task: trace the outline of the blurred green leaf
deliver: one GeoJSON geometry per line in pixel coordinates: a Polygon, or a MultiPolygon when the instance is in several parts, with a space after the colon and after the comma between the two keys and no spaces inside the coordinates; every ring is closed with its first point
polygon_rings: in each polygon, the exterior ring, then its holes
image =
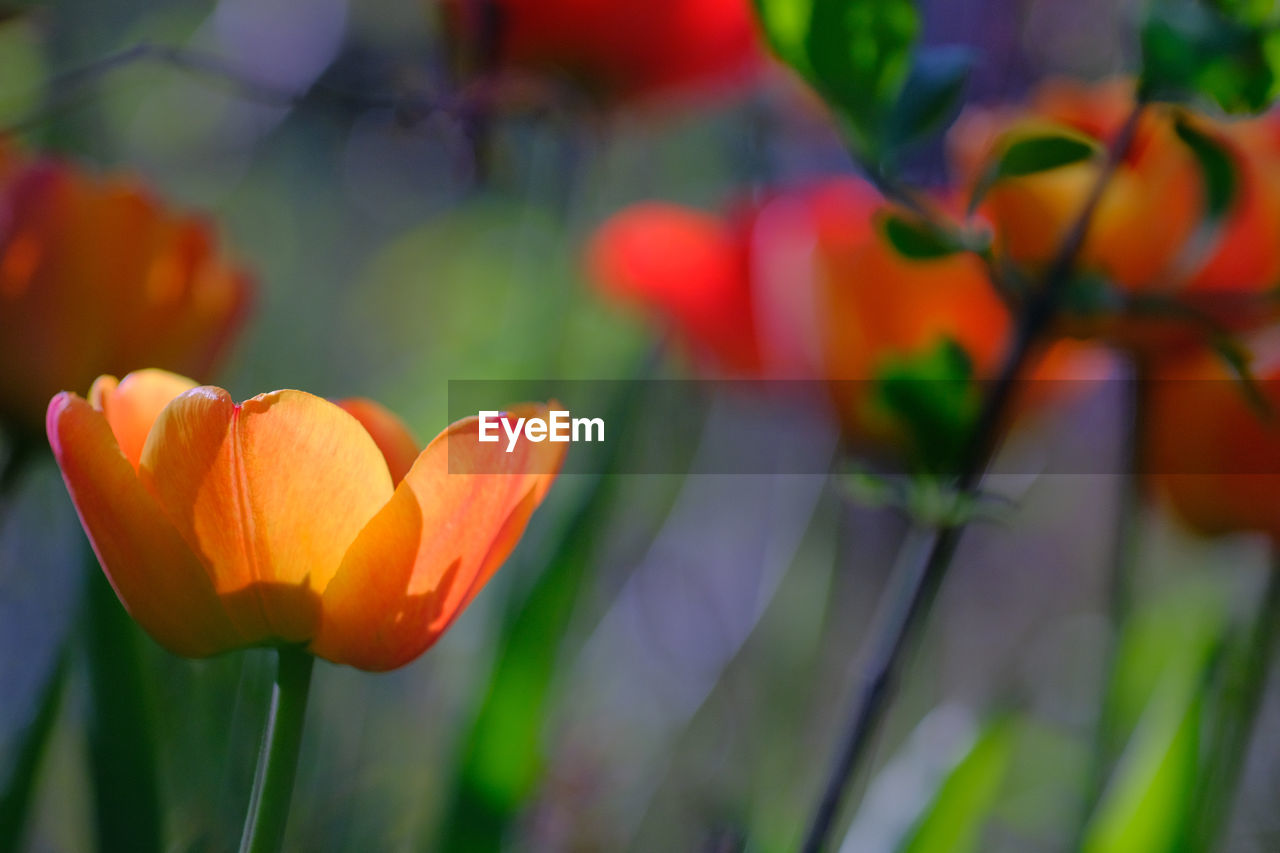
{"type": "Polygon", "coordinates": [[[1195,579],[1146,602],[1127,622],[1120,640],[1108,697],[1118,733],[1122,739],[1136,726],[1171,669],[1181,672],[1184,679],[1190,683],[1201,671],[1228,626],[1228,604],[1221,587],[1206,579],[1195,579]]]}
{"type": "Polygon", "coordinates": [[[1099,151],[1097,144],[1085,137],[1064,135],[1042,135],[1015,141],[1004,150],[996,163],[993,177],[996,181],[1005,178],[1026,176],[1087,160],[1099,151]]]}
{"type": "Polygon", "coordinates": [[[933,798],[912,829],[897,847],[898,853],[963,853],[977,849],[984,823],[996,802],[1009,767],[1013,752],[1015,730],[1011,718],[1000,718],[988,724],[969,750],[944,779],[933,798]]]}
{"type": "Polygon", "coordinates": [[[897,252],[906,258],[914,260],[929,260],[948,256],[965,250],[966,246],[956,233],[944,230],[934,223],[893,213],[882,216],[879,223],[885,237],[897,252]]]}
{"type": "Polygon", "coordinates": [[[1018,138],[1011,141],[989,165],[975,186],[969,205],[971,211],[976,209],[986,194],[995,184],[1004,179],[1027,176],[1088,160],[1101,152],[1101,147],[1096,141],[1079,134],[1062,133],[1044,133],[1018,138]]]}
{"type": "MultiPolygon", "coordinates": [[[[542,755],[540,741],[556,663],[572,612],[587,578],[597,533],[610,509],[614,477],[610,474],[619,460],[622,440],[603,444],[605,456],[597,464],[598,473],[584,488],[574,513],[550,547],[546,568],[526,597],[509,612],[498,646],[496,661],[456,771],[451,800],[433,850],[495,851],[501,849],[508,829],[540,775],[542,755]]],[[[641,383],[623,383],[624,393],[613,401],[605,422],[627,424],[639,413],[641,383]]],[[[652,365],[647,357],[640,375],[648,375],[652,365]]]]}
{"type": "Polygon", "coordinates": [[[46,64],[36,27],[27,19],[4,20],[3,6],[0,6],[0,127],[7,127],[28,118],[38,106],[45,93],[46,64]]]}
{"type": "Polygon", "coordinates": [[[48,677],[37,709],[23,732],[12,763],[3,779],[4,784],[0,791],[0,853],[22,850],[28,815],[39,774],[41,763],[60,708],[66,677],[66,665],[65,654],[61,654],[48,677]]]}
{"type": "Polygon", "coordinates": [[[1200,170],[1205,190],[1206,212],[1211,220],[1218,220],[1230,210],[1237,191],[1237,177],[1234,159],[1221,141],[1200,130],[1186,120],[1178,120],[1175,124],[1175,130],[1178,136],[1194,155],[1200,170]]]}
{"type": "Polygon", "coordinates": [[[1214,850],[1223,827],[1230,817],[1258,720],[1258,715],[1272,670],[1280,624],[1280,575],[1273,564],[1267,574],[1259,606],[1247,630],[1232,634],[1226,641],[1217,688],[1206,713],[1204,761],[1195,794],[1189,833],[1189,850],[1204,853],[1214,850]]]}
{"type": "Polygon", "coordinates": [[[910,73],[889,119],[889,143],[896,146],[905,145],[927,136],[948,126],[958,113],[962,104],[965,87],[974,63],[974,54],[969,48],[950,46],[919,51],[915,57],[910,73]]]}
{"type": "Polygon", "coordinates": [[[851,501],[869,508],[891,508],[899,510],[918,524],[925,527],[959,526],[979,520],[1002,521],[1008,517],[1009,501],[981,492],[961,492],[956,489],[950,477],[886,475],[853,469],[843,474],[839,482],[851,501]]]}
{"type": "Polygon", "coordinates": [[[954,466],[965,446],[980,406],[980,393],[973,380],[972,362],[963,347],[950,338],[944,338],[931,349],[909,356],[900,356],[887,360],[877,372],[875,378],[880,405],[905,429],[911,445],[911,460],[927,472],[954,473],[954,466]]]}
{"type": "Polygon", "coordinates": [[[912,49],[920,31],[920,18],[912,0],[754,0],[768,42],[777,55],[809,81],[841,117],[859,155],[876,162],[882,158],[892,112],[910,72],[912,49]]]}
{"type": "Polygon", "coordinates": [[[811,78],[812,70],[808,59],[806,40],[815,0],[753,0],[757,15],[770,48],[778,58],[807,78],[811,78]]]}
{"type": "Polygon", "coordinates": [[[102,851],[129,851],[133,853],[159,853],[164,847],[162,836],[162,811],[156,765],[157,757],[153,736],[154,726],[137,644],[143,634],[123,609],[86,542],[86,568],[89,573],[86,592],[86,634],[92,710],[88,735],[98,847],[102,851]]]}
{"type": "Polygon", "coordinates": [[[1199,771],[1199,739],[1203,707],[1203,677],[1188,678],[1178,668],[1171,668],[1147,706],[1116,771],[1086,831],[1082,847],[1083,853],[1173,853],[1186,843],[1189,810],[1199,771]]]}
{"type": "Polygon", "coordinates": [[[1148,99],[1180,101],[1201,95],[1212,99],[1228,112],[1255,112],[1263,109],[1277,97],[1280,79],[1280,20],[1274,3],[1238,2],[1231,0],[1159,0],[1153,4],[1141,34],[1143,56],[1140,89],[1148,99]]]}

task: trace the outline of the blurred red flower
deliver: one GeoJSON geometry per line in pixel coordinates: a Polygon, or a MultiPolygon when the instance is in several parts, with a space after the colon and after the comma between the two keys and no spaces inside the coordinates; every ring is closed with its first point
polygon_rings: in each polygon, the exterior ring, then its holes
{"type": "Polygon", "coordinates": [[[137,182],[125,178],[94,178],[65,163],[26,157],[0,138],[0,422],[17,432],[36,433],[50,397],[64,388],[86,388],[99,374],[156,366],[206,377],[246,315],[251,289],[249,275],[219,252],[212,227],[202,219],[169,211],[137,182]]]}
{"type": "Polygon", "coordinates": [[[762,371],[760,347],[755,321],[751,283],[749,239],[730,223],[716,216],[671,204],[653,202],[638,204],[615,215],[597,230],[588,250],[589,275],[605,296],[649,311],[693,351],[695,358],[712,371],[733,375],[755,375],[762,371]]]}
{"type": "Polygon", "coordinates": [[[763,54],[749,0],[474,0],[444,0],[444,27],[462,55],[465,65],[498,71],[549,75],[567,79],[599,101],[608,103],[721,89],[740,83],[760,64],[763,54]]]}

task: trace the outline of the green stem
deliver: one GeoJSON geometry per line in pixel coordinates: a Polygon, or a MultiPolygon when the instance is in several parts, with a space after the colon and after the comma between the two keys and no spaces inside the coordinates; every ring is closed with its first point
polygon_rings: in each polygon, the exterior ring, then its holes
{"type": "Polygon", "coordinates": [[[1120,640],[1132,608],[1134,572],[1140,545],[1140,524],[1143,501],[1143,480],[1141,442],[1145,430],[1143,390],[1147,370],[1141,362],[1135,360],[1126,395],[1122,466],[1117,501],[1117,513],[1107,580],[1106,601],[1111,639],[1106,653],[1103,676],[1100,686],[1100,704],[1084,797],[1079,831],[1083,832],[1104,788],[1121,745],[1115,714],[1113,693],[1120,640]]]}
{"type": "Polygon", "coordinates": [[[1208,760],[1193,813],[1192,837],[1189,849],[1193,851],[1209,851],[1215,849],[1217,838],[1230,813],[1241,778],[1280,632],[1280,546],[1273,545],[1272,558],[1261,602],[1241,652],[1227,672],[1218,724],[1206,751],[1208,760]]]}
{"type": "MultiPolygon", "coordinates": [[[[904,658],[925,623],[964,531],[964,522],[939,526],[918,562],[897,567],[880,608],[854,704],[833,765],[801,845],[802,853],[818,853],[826,848],[853,777],[864,762],[873,737],[893,695],[904,658]]],[[[974,495],[1001,437],[1004,424],[1022,370],[1055,321],[1064,289],[1068,286],[1094,214],[1114,172],[1132,144],[1145,104],[1141,99],[1133,107],[1081,209],[1045,271],[1041,286],[1022,308],[1013,339],[1000,370],[990,387],[960,462],[954,491],[962,497],[974,495]]]]}
{"type": "Polygon", "coordinates": [[[274,853],[281,849],[295,780],[314,658],[300,647],[281,647],[278,651],[278,667],[240,848],[241,853],[274,853]]]}

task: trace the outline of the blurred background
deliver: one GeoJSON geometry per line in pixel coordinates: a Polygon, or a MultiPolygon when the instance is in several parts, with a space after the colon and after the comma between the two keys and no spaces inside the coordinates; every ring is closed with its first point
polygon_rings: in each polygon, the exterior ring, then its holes
{"type": "MultiPolygon", "coordinates": [[[[819,103],[788,73],[770,65],[718,92],[582,108],[570,98],[476,116],[452,96],[450,45],[434,3],[409,0],[66,1],[27,6],[0,21],[0,122],[28,146],[56,152],[94,169],[140,175],[171,205],[202,210],[258,279],[257,306],[218,379],[237,399],[288,386],[331,397],[372,396],[402,416],[423,442],[447,424],[449,379],[688,377],[694,367],[641,316],[605,301],[585,281],[583,246],[599,223],[632,202],[655,198],[715,211],[763,189],[854,170],[819,103]],[[136,46],[174,46],[217,63],[194,63],[136,46]]],[[[746,476],[570,475],[558,483],[511,561],[437,647],[403,670],[377,676],[319,663],[287,845],[292,850],[788,850],[796,847],[834,755],[875,604],[899,549],[917,547],[900,511],[862,504],[836,478],[785,473],[746,476]]],[[[994,484],[1014,498],[995,520],[969,531],[881,739],[859,811],[839,834],[845,851],[895,850],[965,755],[991,764],[960,787],[987,803],[974,827],[960,819],[940,836],[958,844],[974,832],[983,851],[1064,850],[1077,819],[1110,639],[1105,568],[1113,543],[1121,477],[1053,475],[994,484]]],[[[0,521],[0,767],[15,767],[24,733],[46,711],[52,733],[38,772],[26,850],[89,851],[95,840],[88,734],[94,719],[80,624],[85,549],[55,466],[33,469],[0,521]],[[54,705],[45,688],[59,665],[69,674],[54,705]]],[[[139,632],[168,851],[223,851],[236,845],[271,680],[264,650],[193,662],[171,656],[139,632]]],[[[1189,537],[1155,506],[1142,513],[1137,626],[1126,639],[1118,714],[1135,726],[1173,660],[1188,670],[1257,597],[1267,549],[1249,536],[1211,544],[1189,537]]],[[[1093,0],[937,0],[921,3],[927,43],[973,47],[979,59],[966,98],[978,103],[1017,98],[1050,74],[1094,78],[1132,68],[1134,3],[1093,0]]],[[[1274,795],[1280,784],[1280,696],[1266,698],[1224,850],[1280,850],[1274,795]]],[[[1084,434],[1087,454],[1121,454],[1120,405],[1105,393],[1070,403],[1015,441],[1084,434]]],[[[914,151],[905,174],[926,186],[944,176],[941,144],[914,151]]],[[[735,428],[731,413],[710,413],[703,433],[709,449],[735,428]]],[[[834,458],[834,445],[808,437],[814,459],[834,458]]]]}

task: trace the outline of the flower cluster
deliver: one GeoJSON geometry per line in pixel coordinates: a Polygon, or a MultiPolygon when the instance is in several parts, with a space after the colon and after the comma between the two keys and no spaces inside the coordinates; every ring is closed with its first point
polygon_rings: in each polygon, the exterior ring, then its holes
{"type": "MultiPolygon", "coordinates": [[[[1194,327],[1168,308],[1173,304],[1229,331],[1246,331],[1277,319],[1276,304],[1267,296],[1280,279],[1280,127],[1274,115],[1231,122],[1216,121],[1180,107],[1156,104],[1145,108],[1134,130],[1133,140],[1108,182],[1092,219],[1078,261],[1081,271],[1097,275],[1117,296],[1096,313],[1068,313],[1063,331],[1086,337],[1102,337],[1135,349],[1167,351],[1172,347],[1195,343],[1194,327]],[[1229,198],[1213,198],[1224,190],[1212,186],[1196,151],[1194,138],[1214,147],[1231,172],[1229,198]]],[[[1023,270],[1039,270],[1050,262],[1105,166],[1101,151],[1116,141],[1135,105],[1131,82],[1122,80],[1088,86],[1076,82],[1056,81],[1044,86],[1025,109],[973,109],[960,117],[949,138],[961,185],[971,192],[994,157],[1017,140],[1045,134],[1072,134],[1097,147],[1100,155],[1041,172],[1001,180],[984,193],[980,213],[993,229],[996,257],[1023,270]]]]}
{"type": "MultiPolygon", "coordinates": [[[[965,373],[975,379],[992,377],[1011,342],[1014,310],[1054,258],[1106,165],[1106,152],[1134,113],[1134,95],[1128,80],[1091,85],[1051,81],[1024,106],[971,109],[961,116],[948,139],[956,185],[921,200],[971,244],[911,255],[889,237],[888,219],[914,217],[861,179],[839,177],[778,191],[719,216],[668,204],[644,203],[623,211],[602,226],[588,251],[589,276],[607,297],[639,307],[660,322],[704,370],[718,375],[829,379],[845,435],[860,448],[903,450],[902,426],[886,416],[873,383],[889,366],[946,364],[933,356],[945,347],[958,354],[965,373]],[[1052,168],[990,179],[992,164],[1018,141],[1046,135],[1083,140],[1096,154],[1052,168]]],[[[1256,477],[1246,513],[1228,511],[1218,492],[1240,494],[1238,478],[1265,442],[1280,443],[1210,347],[1265,328],[1279,317],[1273,292],[1280,279],[1280,122],[1272,115],[1231,122],[1214,120],[1182,108],[1154,105],[1140,113],[1131,144],[1110,177],[1082,243],[1059,321],[1024,375],[1037,379],[1072,379],[1098,375],[1088,344],[1105,343],[1133,355],[1163,391],[1149,396],[1153,479],[1160,484],[1180,483],[1173,500],[1197,528],[1279,529],[1258,489],[1280,490],[1280,477],[1256,477]],[[1214,186],[1196,140],[1218,152],[1230,168],[1229,194],[1214,186]],[[1171,479],[1156,473],[1187,472],[1189,457],[1233,475],[1229,482],[1208,483],[1216,473],[1201,471],[1192,490],[1185,475],[1171,479]],[[1247,441],[1225,441],[1245,421],[1247,441]],[[1216,382],[1176,382],[1213,376],[1216,382]],[[1195,399],[1193,387],[1214,399],[1195,399]]],[[[1045,385],[1045,393],[1027,393],[1026,402],[1039,405],[1056,395],[1045,385]]]]}
{"type": "Polygon", "coordinates": [[[486,463],[493,446],[476,444],[474,421],[454,423],[421,452],[399,420],[369,400],[332,403],[299,391],[278,391],[236,405],[226,393],[171,371],[207,376],[245,318],[251,292],[249,274],[218,252],[211,226],[199,218],[171,213],[135,180],[94,178],[61,161],[30,159],[0,140],[0,418],[16,437],[32,434],[44,416],[48,439],[92,544],[123,604],[159,643],[182,655],[203,656],[245,646],[297,643],[330,660],[372,670],[398,668],[433,643],[505,559],[558,470],[560,449],[526,450],[486,463]],[[91,387],[87,400],[66,391],[91,387]]]}

